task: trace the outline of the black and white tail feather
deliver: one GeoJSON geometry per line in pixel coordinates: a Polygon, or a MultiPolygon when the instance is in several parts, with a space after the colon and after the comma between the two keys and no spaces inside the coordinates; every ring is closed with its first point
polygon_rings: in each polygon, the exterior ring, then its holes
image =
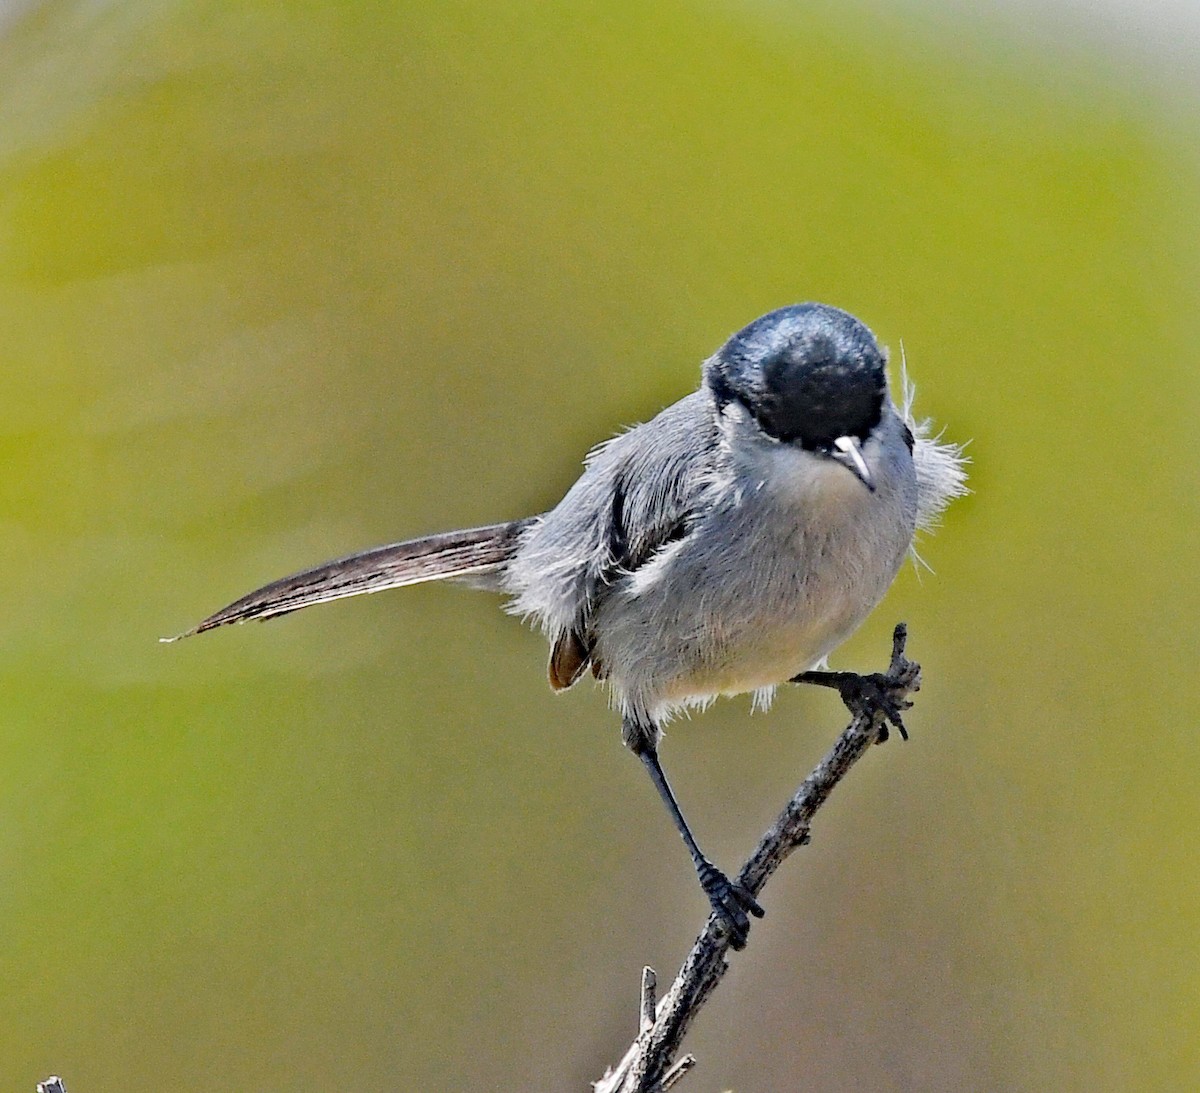
{"type": "Polygon", "coordinates": [[[521,531],[531,523],[530,518],[510,522],[448,532],[382,546],[335,559],[272,582],[244,596],[204,619],[190,630],[163,641],[173,641],[223,626],[278,617],[313,605],[435,580],[459,579],[484,588],[499,588],[498,575],[516,551],[521,531]]]}

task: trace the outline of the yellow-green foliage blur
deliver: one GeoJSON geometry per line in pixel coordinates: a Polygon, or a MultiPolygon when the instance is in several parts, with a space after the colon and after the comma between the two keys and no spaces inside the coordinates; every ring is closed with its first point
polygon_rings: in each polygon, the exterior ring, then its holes
{"type": "MultiPolygon", "coordinates": [[[[1198,612],[1197,592],[1200,220],[1196,100],[1116,52],[1020,43],[982,24],[842,5],[115,2],[24,4],[0,30],[0,712],[0,1088],[20,1092],[57,1070],[71,1091],[586,1089],[633,1035],[640,967],[672,975],[706,912],[684,851],[597,688],[549,694],[542,642],[484,595],[428,585],[162,647],[156,642],[266,579],[378,541],[534,513],[557,501],[590,445],[692,390],[702,361],[732,330],[777,305],[817,298],[860,314],[918,383],[918,410],[970,445],[972,489],[921,548],[936,576],[907,568],[877,614],[835,658],[836,668],[881,668],[893,622],[905,618],[926,679],[907,743],[875,749],[819,817],[813,841],[765,891],[766,916],[691,1036],[703,1090],[1185,1090],[1200,1074],[1198,612]]],[[[671,728],[663,755],[703,844],[732,870],[845,721],[835,696],[786,693],[765,717],[732,700],[671,728]]]]}

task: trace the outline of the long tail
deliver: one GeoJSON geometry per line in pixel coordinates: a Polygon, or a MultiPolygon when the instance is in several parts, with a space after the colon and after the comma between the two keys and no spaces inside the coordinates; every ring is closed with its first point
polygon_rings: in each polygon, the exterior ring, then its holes
{"type": "Polygon", "coordinates": [[[522,520],[434,535],[375,548],[334,560],[265,585],[212,614],[190,630],[163,641],[173,641],[229,624],[279,616],[319,603],[434,580],[459,577],[484,577],[501,569],[517,548],[520,533],[532,520],[522,520]]]}

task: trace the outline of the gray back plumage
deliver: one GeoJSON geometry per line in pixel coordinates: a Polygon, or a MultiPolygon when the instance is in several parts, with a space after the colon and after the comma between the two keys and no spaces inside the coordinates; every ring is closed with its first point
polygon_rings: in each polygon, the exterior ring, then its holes
{"type": "Polygon", "coordinates": [[[714,456],[720,444],[708,394],[699,390],[662,411],[654,419],[597,446],[585,461],[585,471],[555,508],[522,530],[520,547],[504,572],[504,585],[514,598],[509,610],[537,621],[553,641],[565,633],[575,633],[586,648],[590,646],[589,625],[595,609],[619,581],[646,563],[657,551],[680,538],[703,507],[705,491],[711,485],[714,456]]]}

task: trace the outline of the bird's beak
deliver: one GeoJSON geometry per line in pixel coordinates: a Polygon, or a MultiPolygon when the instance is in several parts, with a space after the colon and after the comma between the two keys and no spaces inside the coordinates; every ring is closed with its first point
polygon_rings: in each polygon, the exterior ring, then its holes
{"type": "Polygon", "coordinates": [[[852,472],[871,493],[875,492],[876,487],[862,453],[861,442],[854,436],[844,436],[834,440],[829,456],[852,472]]]}

